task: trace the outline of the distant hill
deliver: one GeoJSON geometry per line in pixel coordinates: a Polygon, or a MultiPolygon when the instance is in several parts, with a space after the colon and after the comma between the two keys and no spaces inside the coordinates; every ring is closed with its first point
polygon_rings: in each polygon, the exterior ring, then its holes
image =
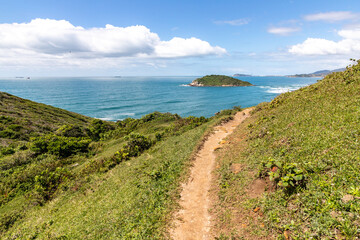
{"type": "Polygon", "coordinates": [[[329,70],[322,70],[311,73],[305,74],[299,74],[291,75],[287,75],[287,77],[324,77],[329,74],[335,72],[341,72],[345,70],[345,68],[339,68],[341,69],[329,70]]]}
{"type": "Polygon", "coordinates": [[[248,77],[253,75],[243,74],[237,74],[239,73],[235,74],[234,73],[233,77],[248,77]]]}
{"type": "Polygon", "coordinates": [[[190,82],[189,86],[201,87],[212,86],[224,87],[233,86],[253,86],[251,83],[244,81],[231,77],[223,75],[208,75],[201,78],[195,79],[191,84],[190,82]]]}

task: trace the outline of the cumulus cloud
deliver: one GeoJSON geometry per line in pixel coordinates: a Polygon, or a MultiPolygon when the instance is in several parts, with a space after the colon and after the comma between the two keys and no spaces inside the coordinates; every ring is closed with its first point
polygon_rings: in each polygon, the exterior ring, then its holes
{"type": "Polygon", "coordinates": [[[243,19],[226,20],[215,21],[214,23],[219,25],[224,24],[235,26],[239,26],[248,24],[250,21],[250,19],[246,18],[241,18],[243,19]]]}
{"type": "Polygon", "coordinates": [[[118,27],[111,25],[107,25],[102,28],[86,28],[79,26],[75,26],[65,20],[41,19],[35,19],[28,23],[22,23],[0,24],[0,50],[2,59],[20,58],[33,59],[39,58],[46,59],[79,59],[91,59],[132,57],[135,58],[174,58],[226,54],[226,49],[216,46],[211,46],[208,42],[195,38],[189,38],[187,39],[175,37],[169,41],[162,41],[157,34],[152,32],[146,26],[140,26],[118,27]]]}
{"type": "Polygon", "coordinates": [[[300,31],[301,29],[297,27],[269,27],[267,31],[272,34],[281,35],[286,36],[284,35],[288,35],[292,33],[300,31]]]}
{"type": "Polygon", "coordinates": [[[349,55],[353,57],[359,56],[360,52],[360,27],[352,29],[346,29],[338,31],[338,35],[342,37],[343,39],[339,41],[335,41],[319,38],[310,38],[306,39],[303,43],[297,44],[289,48],[289,52],[293,54],[300,55],[349,55]]]}
{"type": "Polygon", "coordinates": [[[307,21],[317,21],[334,22],[348,20],[359,19],[360,15],[359,14],[348,11],[335,11],[331,12],[327,12],[314,14],[307,15],[303,18],[307,21]]]}
{"type": "Polygon", "coordinates": [[[195,56],[199,55],[218,54],[222,54],[226,53],[225,49],[218,47],[212,47],[208,42],[195,38],[191,38],[187,39],[175,37],[169,41],[163,41],[158,44],[155,48],[155,55],[165,57],[178,57],[195,56]]]}

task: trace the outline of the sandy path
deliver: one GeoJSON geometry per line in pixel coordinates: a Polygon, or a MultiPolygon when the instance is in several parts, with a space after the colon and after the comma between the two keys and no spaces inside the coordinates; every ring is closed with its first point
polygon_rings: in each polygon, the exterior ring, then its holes
{"type": "Polygon", "coordinates": [[[181,210],[176,213],[175,227],[171,232],[171,237],[175,240],[198,240],[211,239],[210,233],[211,219],[208,211],[211,206],[211,203],[208,194],[211,185],[212,177],[212,172],[215,166],[215,157],[214,150],[224,144],[223,139],[228,135],[245,119],[249,116],[250,109],[245,109],[245,110],[236,114],[233,120],[216,127],[214,133],[210,135],[204,144],[202,149],[198,153],[193,165],[189,181],[183,185],[180,202],[181,210]]]}

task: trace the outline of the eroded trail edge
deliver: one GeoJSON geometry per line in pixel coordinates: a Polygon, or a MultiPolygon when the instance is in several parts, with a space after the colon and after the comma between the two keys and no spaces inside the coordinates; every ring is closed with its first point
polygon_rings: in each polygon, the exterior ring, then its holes
{"type": "Polygon", "coordinates": [[[246,109],[234,115],[234,119],[214,128],[214,133],[211,134],[204,143],[203,148],[198,153],[195,159],[193,167],[191,169],[191,173],[189,181],[181,187],[183,188],[180,201],[181,210],[175,214],[175,227],[172,229],[171,234],[172,239],[176,240],[205,239],[211,239],[210,233],[211,219],[209,212],[211,205],[209,194],[212,181],[212,173],[214,169],[216,156],[214,150],[219,147],[224,143],[224,138],[230,134],[239,124],[249,116],[249,112],[253,109],[246,109]]]}

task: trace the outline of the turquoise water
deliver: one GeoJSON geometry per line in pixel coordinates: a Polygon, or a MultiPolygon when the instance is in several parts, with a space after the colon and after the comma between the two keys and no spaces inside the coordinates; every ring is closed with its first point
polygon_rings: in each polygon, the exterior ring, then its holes
{"type": "Polygon", "coordinates": [[[129,117],[136,118],[155,111],[177,113],[182,116],[201,116],[210,117],[220,110],[238,106],[247,107],[256,105],[261,102],[269,101],[281,93],[294,90],[316,82],[320,78],[258,77],[241,77],[240,79],[250,82],[257,86],[247,87],[191,87],[185,86],[197,77],[81,77],[74,78],[33,78],[29,79],[15,78],[0,79],[0,90],[20,97],[47,104],[92,117],[115,121],[129,117]]]}

